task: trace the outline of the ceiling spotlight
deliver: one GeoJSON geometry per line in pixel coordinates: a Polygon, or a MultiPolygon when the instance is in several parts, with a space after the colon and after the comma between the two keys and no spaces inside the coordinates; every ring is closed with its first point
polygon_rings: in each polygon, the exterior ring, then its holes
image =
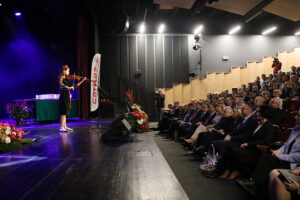
{"type": "Polygon", "coordinates": [[[194,35],[195,35],[199,34],[200,36],[203,28],[203,25],[201,25],[197,27],[194,31],[194,35]]]}
{"type": "Polygon", "coordinates": [[[21,16],[23,14],[20,12],[15,12],[15,16],[21,16]]]}
{"type": "Polygon", "coordinates": [[[165,26],[166,25],[162,24],[159,26],[158,33],[160,33],[160,34],[164,32],[165,28],[165,26]]]}
{"type": "Polygon", "coordinates": [[[278,28],[275,26],[271,28],[266,30],[262,33],[262,35],[266,35],[276,30],[278,28]]]}
{"type": "Polygon", "coordinates": [[[2,6],[2,3],[0,3],[0,6],[2,6]]]}
{"type": "Polygon", "coordinates": [[[300,35],[300,31],[299,31],[295,33],[296,37],[298,35],[300,35]]]}
{"type": "Polygon", "coordinates": [[[240,25],[235,27],[229,31],[229,34],[233,34],[237,32],[241,29],[241,26],[240,25]]]}
{"type": "Polygon", "coordinates": [[[144,33],[145,31],[145,22],[142,22],[139,27],[139,33],[144,33]]]}

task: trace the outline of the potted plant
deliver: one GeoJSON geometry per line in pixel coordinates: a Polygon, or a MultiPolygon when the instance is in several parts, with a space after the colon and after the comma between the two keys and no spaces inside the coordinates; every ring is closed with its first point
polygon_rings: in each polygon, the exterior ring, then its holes
{"type": "Polygon", "coordinates": [[[28,104],[24,101],[18,101],[15,103],[11,103],[6,105],[6,110],[9,116],[15,120],[16,120],[16,124],[19,126],[22,126],[23,124],[23,120],[29,118],[29,112],[32,110],[28,104]]]}

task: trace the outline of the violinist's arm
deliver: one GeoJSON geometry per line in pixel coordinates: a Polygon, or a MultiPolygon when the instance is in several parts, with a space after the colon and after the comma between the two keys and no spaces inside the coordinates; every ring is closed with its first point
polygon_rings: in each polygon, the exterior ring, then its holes
{"type": "Polygon", "coordinates": [[[75,86],[78,87],[88,78],[85,77],[75,86]]]}
{"type": "Polygon", "coordinates": [[[59,84],[60,88],[64,88],[70,90],[72,90],[73,89],[74,91],[74,87],[69,87],[63,83],[63,79],[61,77],[59,80],[59,84]]]}

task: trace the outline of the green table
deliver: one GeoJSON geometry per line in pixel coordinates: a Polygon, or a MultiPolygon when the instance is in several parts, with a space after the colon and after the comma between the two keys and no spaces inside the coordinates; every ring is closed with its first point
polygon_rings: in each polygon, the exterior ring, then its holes
{"type": "MultiPolygon", "coordinates": [[[[57,100],[36,100],[36,117],[37,121],[56,120],[58,120],[60,116],[59,115],[59,101],[57,100]]],[[[70,118],[77,117],[78,117],[78,101],[76,100],[72,100],[72,108],[69,114],[69,115],[66,116],[70,118]]]]}

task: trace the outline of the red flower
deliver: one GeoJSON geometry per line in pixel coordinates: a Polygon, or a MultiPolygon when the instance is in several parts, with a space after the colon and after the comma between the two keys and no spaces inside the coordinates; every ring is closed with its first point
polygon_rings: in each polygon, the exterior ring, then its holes
{"type": "Polygon", "coordinates": [[[16,135],[12,134],[10,136],[11,139],[16,139],[16,135]]]}
{"type": "Polygon", "coordinates": [[[18,142],[21,142],[22,140],[22,138],[18,138],[18,142]]]}

